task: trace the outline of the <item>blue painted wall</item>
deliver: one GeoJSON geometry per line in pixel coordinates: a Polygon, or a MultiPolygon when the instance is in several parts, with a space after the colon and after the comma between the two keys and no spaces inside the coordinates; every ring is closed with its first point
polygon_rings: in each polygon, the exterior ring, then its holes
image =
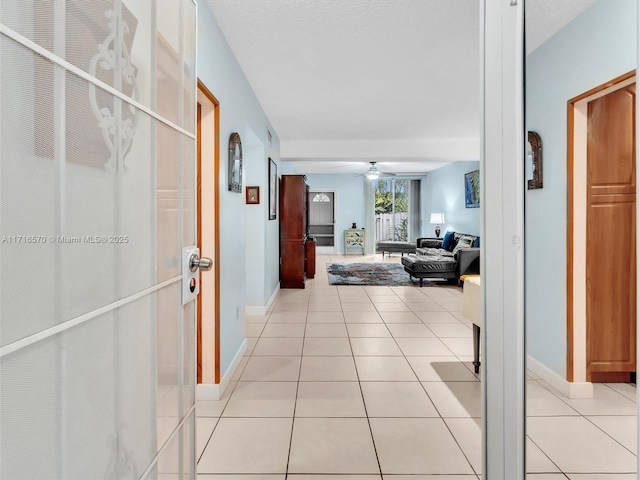
{"type": "Polygon", "coordinates": [[[464,174],[479,169],[479,161],[466,161],[453,163],[428,172],[423,187],[423,223],[422,228],[423,236],[431,237],[435,235],[435,226],[429,223],[431,213],[444,213],[445,223],[441,227],[441,237],[448,230],[476,235],[480,235],[480,208],[465,208],[464,174]]]}
{"type": "Polygon", "coordinates": [[[526,191],[526,239],[525,257],[527,348],[529,354],[566,379],[566,199],[566,180],[567,101],[618,76],[636,68],[637,20],[637,4],[635,0],[600,0],[526,58],[526,128],[540,133],[543,146],[544,188],[537,190],[526,191]]]}
{"type": "Polygon", "coordinates": [[[279,138],[267,118],[206,3],[202,0],[198,5],[198,76],[220,102],[220,258],[220,300],[221,314],[220,333],[221,361],[220,370],[224,376],[245,339],[244,328],[244,309],[248,299],[262,305],[276,288],[279,280],[278,251],[278,221],[267,221],[265,197],[268,189],[267,170],[267,156],[280,163],[279,138]],[[243,185],[259,185],[261,192],[261,205],[245,205],[245,195],[227,191],[228,140],[232,132],[239,132],[247,147],[243,172],[243,185]],[[247,286],[247,241],[257,248],[248,250],[250,255],[255,251],[255,256],[249,258],[249,263],[255,261],[258,268],[247,286]],[[267,126],[273,134],[272,145],[267,140],[267,126]]]}

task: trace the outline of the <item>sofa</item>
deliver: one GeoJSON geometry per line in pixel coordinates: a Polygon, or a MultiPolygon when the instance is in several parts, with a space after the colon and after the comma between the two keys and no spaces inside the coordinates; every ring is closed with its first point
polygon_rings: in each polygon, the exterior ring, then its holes
{"type": "Polygon", "coordinates": [[[478,236],[456,232],[447,232],[443,238],[418,238],[416,242],[416,254],[402,257],[401,261],[405,270],[411,277],[419,279],[422,287],[424,278],[453,279],[459,280],[460,276],[467,274],[480,274],[480,240],[478,236]]]}

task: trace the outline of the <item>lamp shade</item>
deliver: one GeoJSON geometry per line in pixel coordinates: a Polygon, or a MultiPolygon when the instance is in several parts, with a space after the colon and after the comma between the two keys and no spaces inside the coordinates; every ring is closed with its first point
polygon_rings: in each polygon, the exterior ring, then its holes
{"type": "Polygon", "coordinates": [[[430,223],[433,224],[441,224],[445,222],[444,215],[443,213],[431,213],[430,219],[430,223]]]}

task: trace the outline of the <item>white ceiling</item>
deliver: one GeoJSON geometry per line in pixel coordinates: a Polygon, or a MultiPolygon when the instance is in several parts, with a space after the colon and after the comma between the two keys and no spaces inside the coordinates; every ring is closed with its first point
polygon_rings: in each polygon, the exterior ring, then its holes
{"type": "MultiPolygon", "coordinates": [[[[281,141],[281,157],[294,163],[300,173],[335,172],[363,172],[371,161],[378,161],[380,170],[399,172],[427,171],[453,161],[477,160],[479,156],[480,89],[479,84],[479,0],[207,0],[230,46],[281,141]]],[[[595,0],[527,0],[528,44],[532,50],[590,5],[595,0]]]]}

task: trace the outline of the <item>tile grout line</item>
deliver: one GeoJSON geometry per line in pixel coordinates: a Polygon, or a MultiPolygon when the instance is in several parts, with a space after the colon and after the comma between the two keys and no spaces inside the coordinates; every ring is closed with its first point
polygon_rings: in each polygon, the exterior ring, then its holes
{"type": "Polygon", "coordinates": [[[306,304],[307,309],[306,309],[304,326],[302,343],[302,347],[300,355],[300,363],[298,373],[298,379],[296,383],[296,391],[291,421],[291,431],[287,456],[287,461],[285,469],[284,478],[286,480],[289,476],[289,469],[291,457],[291,453],[293,442],[293,438],[295,423],[299,390],[301,378],[302,364],[304,357],[304,351],[306,340],[306,331],[308,322],[309,306],[311,294],[309,294],[306,304]]]}
{"type": "MultiPolygon", "coordinates": [[[[351,351],[351,357],[353,362],[359,389],[361,396],[369,430],[376,459],[381,480],[384,478],[382,472],[380,460],[377,449],[376,443],[367,408],[367,406],[362,388],[362,383],[360,379],[359,373],[351,341],[351,337],[347,331],[347,337],[351,351]]],[[[339,299],[342,311],[342,302],[340,298],[339,299]]],[[[344,317],[344,310],[343,315],[344,317]]]]}

